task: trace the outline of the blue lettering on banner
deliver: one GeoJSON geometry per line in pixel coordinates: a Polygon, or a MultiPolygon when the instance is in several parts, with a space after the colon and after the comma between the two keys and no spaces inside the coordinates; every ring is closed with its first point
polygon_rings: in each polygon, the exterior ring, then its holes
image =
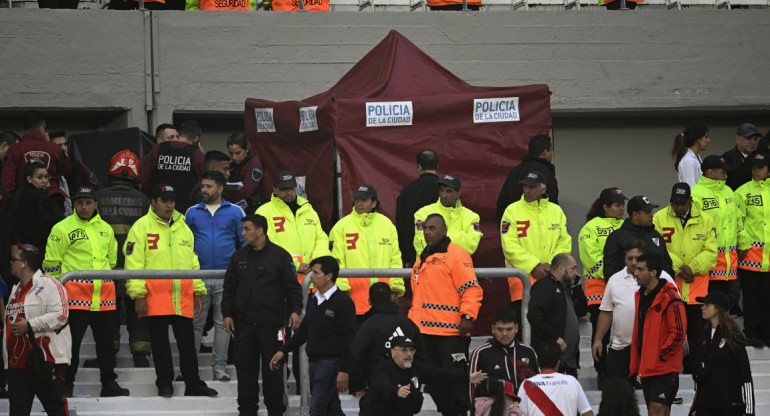
{"type": "Polygon", "coordinates": [[[412,125],[413,115],[413,105],[411,101],[404,101],[400,102],[366,102],[366,127],[397,126],[412,125]]]}
{"type": "Polygon", "coordinates": [[[520,121],[519,101],[519,97],[502,97],[500,98],[474,99],[474,112],[473,117],[474,123],[504,122],[509,121],[520,121]]]}
{"type": "Polygon", "coordinates": [[[273,115],[273,108],[256,108],[255,113],[257,124],[257,131],[261,133],[268,132],[276,132],[274,120],[273,115]]]}
{"type": "Polygon", "coordinates": [[[303,107],[299,108],[299,112],[300,122],[299,131],[300,133],[310,131],[314,131],[318,130],[318,125],[316,113],[317,109],[317,106],[313,106],[309,107],[303,107]]]}

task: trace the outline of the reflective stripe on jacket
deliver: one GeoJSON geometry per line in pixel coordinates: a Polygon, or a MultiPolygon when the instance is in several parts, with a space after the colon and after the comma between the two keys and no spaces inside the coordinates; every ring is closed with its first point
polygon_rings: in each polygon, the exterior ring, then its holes
{"type": "Polygon", "coordinates": [[[585,294],[589,305],[597,304],[601,304],[606,286],[606,283],[603,272],[604,254],[603,252],[607,237],[615,230],[619,228],[624,223],[622,219],[599,217],[595,217],[586,223],[579,233],[579,249],[580,257],[583,267],[583,274],[585,281],[585,294]]]}
{"type": "MultiPolygon", "coordinates": [[[[194,239],[191,231],[184,221],[184,216],[177,211],[173,211],[171,226],[167,224],[154,213],[154,209],[150,206],[150,211],[132,226],[123,249],[125,256],[125,270],[200,270],[198,258],[194,251],[194,239]]],[[[203,281],[199,279],[129,279],[126,284],[127,294],[133,299],[145,298],[148,306],[148,316],[177,315],[193,318],[194,301],[193,296],[203,296],[207,293],[203,281]]]]}
{"type": "MultiPolygon", "coordinates": [[[[503,253],[508,264],[529,274],[538,265],[542,263],[549,263],[557,253],[571,253],[571,238],[567,231],[566,218],[562,210],[558,205],[550,203],[547,198],[527,203],[523,196],[520,200],[509,205],[504,212],[500,228],[503,253]]],[[[517,278],[508,278],[512,301],[520,300],[522,296],[522,284],[517,278]]]]}
{"type": "Polygon", "coordinates": [[[770,202],[770,191],[767,180],[759,181],[752,180],[741,186],[734,192],[738,205],[738,250],[748,250],[744,259],[738,262],[738,268],[748,270],[766,272],[768,271],[770,251],[766,246],[770,232],[770,209],[766,209],[765,201],[770,202]]]}
{"type": "MultiPolygon", "coordinates": [[[[90,220],[83,220],[75,213],[56,224],[48,237],[45,256],[42,266],[43,272],[58,279],[62,274],[74,270],[110,270],[115,267],[117,260],[117,244],[112,227],[96,213],[90,220]]],[[[112,280],[90,279],[73,279],[65,284],[70,309],[95,311],[116,309],[115,287],[112,280]]]]}
{"type": "Polygon", "coordinates": [[[644,320],[642,346],[639,345],[639,322],[638,315],[641,289],[635,293],[635,303],[637,313],[635,317],[630,354],[631,358],[629,376],[639,375],[643,377],[647,377],[672,373],[681,373],[683,353],[682,348],[687,332],[687,322],[684,309],[684,305],[675,288],[671,283],[667,282],[659,291],[647,312],[644,320]]]}
{"type": "Polygon", "coordinates": [[[701,175],[698,183],[691,190],[694,205],[703,213],[710,217],[714,224],[717,243],[718,256],[716,265],[709,273],[709,280],[735,280],[737,276],[737,238],[738,228],[737,224],[738,212],[738,203],[732,190],[722,181],[713,180],[701,175]]]}
{"type": "Polygon", "coordinates": [[[714,229],[714,225],[710,217],[702,215],[693,202],[690,209],[690,217],[684,227],[671,205],[656,212],[653,219],[653,223],[656,229],[664,238],[667,250],[671,258],[676,282],[680,290],[682,299],[688,304],[700,304],[694,298],[706,296],[708,292],[708,273],[716,265],[717,253],[717,244],[714,229]],[[688,284],[679,276],[681,268],[686,265],[690,267],[694,276],[693,282],[688,284]]]}
{"type": "MultiPolygon", "coordinates": [[[[272,5],[272,10],[277,11],[299,11],[299,0],[274,0],[271,2],[265,2],[272,5]]],[[[329,12],[329,0],[303,0],[304,10],[308,11],[329,12]]]]}
{"type": "Polygon", "coordinates": [[[414,248],[417,255],[421,254],[426,245],[423,232],[423,225],[426,218],[431,214],[437,213],[443,217],[447,227],[447,236],[456,244],[463,248],[471,255],[475,252],[483,235],[480,228],[480,216],[462,205],[458,198],[456,206],[452,208],[443,206],[439,199],[436,203],[428,205],[419,209],[414,215],[415,227],[414,248]]]}
{"type": "MultiPolygon", "coordinates": [[[[397,231],[392,222],[385,216],[376,212],[359,214],[354,209],[350,214],[339,220],[332,229],[329,236],[332,248],[332,256],[338,260],[341,268],[401,268],[401,254],[399,248],[397,231]]],[[[396,292],[401,297],[404,293],[404,283],[402,278],[355,278],[351,279],[343,278],[338,278],[336,284],[340,290],[349,293],[355,304],[357,316],[367,312],[371,308],[368,302],[370,285],[379,281],[388,283],[392,291],[396,292]]]]}

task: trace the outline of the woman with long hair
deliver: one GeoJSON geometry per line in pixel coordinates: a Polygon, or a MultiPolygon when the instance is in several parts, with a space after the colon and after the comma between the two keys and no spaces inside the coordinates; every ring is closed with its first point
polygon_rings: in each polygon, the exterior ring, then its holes
{"type": "Polygon", "coordinates": [[[476,416],[524,416],[523,411],[518,407],[521,399],[514,391],[515,387],[511,382],[502,380],[496,381],[491,381],[488,379],[482,382],[488,383],[489,392],[494,396],[490,397],[477,397],[474,403],[476,416]]]}
{"type": "Polygon", "coordinates": [[[244,201],[247,207],[244,209],[247,214],[252,214],[261,205],[263,188],[262,185],[264,173],[263,167],[261,161],[257,158],[254,155],[249,141],[243,133],[232,133],[227,140],[227,147],[231,158],[230,175],[228,178],[228,186],[225,191],[225,199],[232,203],[240,205],[239,201],[244,201]],[[234,183],[238,184],[234,189],[229,187],[234,183]]]}
{"type": "Polygon", "coordinates": [[[710,141],[708,127],[700,123],[692,123],[686,127],[684,131],[678,134],[674,139],[674,144],[671,154],[675,161],[674,165],[677,172],[679,182],[684,182],[693,187],[698,181],[702,173],[700,166],[702,162],[700,155],[701,151],[706,150],[710,141]]]}
{"type": "Polygon", "coordinates": [[[703,303],[702,316],[707,322],[698,341],[700,346],[697,351],[698,369],[694,376],[696,384],[696,393],[690,416],[735,416],[755,414],[753,384],[749,360],[746,350],[746,339],[739,326],[729,315],[730,300],[728,295],[719,291],[713,291],[704,297],[697,297],[696,300],[703,303]]]}
{"type": "Polygon", "coordinates": [[[597,416],[640,416],[640,414],[637,397],[633,387],[627,380],[620,378],[611,378],[606,382],[602,391],[602,398],[597,416]]]}
{"type": "Polygon", "coordinates": [[[37,247],[40,251],[44,252],[47,239],[54,225],[65,217],[63,207],[59,206],[50,196],[48,192],[49,183],[47,167],[39,162],[32,162],[25,167],[23,175],[25,180],[21,181],[21,185],[14,194],[11,201],[11,211],[18,222],[19,237],[20,241],[24,241],[37,247]]]}
{"type": "MultiPolygon", "coordinates": [[[[587,298],[592,326],[592,345],[593,343],[599,314],[599,310],[606,287],[606,280],[612,276],[604,276],[603,264],[604,246],[610,233],[622,226],[625,209],[626,197],[619,188],[614,187],[602,190],[599,196],[593,203],[586,216],[587,222],[578,235],[580,259],[583,265],[583,275],[585,279],[585,294],[587,298]]],[[[600,354],[600,360],[594,363],[600,389],[604,381],[605,371],[606,353],[600,354]]],[[[609,342],[609,331],[602,341],[604,352],[609,342]]]]}

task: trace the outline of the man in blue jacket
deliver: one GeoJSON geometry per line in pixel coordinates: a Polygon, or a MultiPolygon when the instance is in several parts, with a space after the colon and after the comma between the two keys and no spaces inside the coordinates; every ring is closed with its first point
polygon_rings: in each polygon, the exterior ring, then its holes
{"type": "MultiPolygon", "coordinates": [[[[194,248],[200,262],[201,269],[226,269],[235,250],[243,246],[242,226],[241,219],[246,215],[241,208],[222,199],[222,195],[226,180],[223,174],[217,171],[206,171],[201,177],[201,196],[203,201],[189,208],[185,215],[185,221],[193,233],[195,241],[194,248]]],[[[231,377],[225,372],[230,336],[224,329],[221,307],[223,291],[223,280],[206,280],[207,295],[203,299],[203,308],[194,318],[195,350],[200,347],[202,333],[210,306],[213,302],[213,318],[215,331],[213,353],[214,360],[213,369],[213,380],[229,381],[231,377]]]]}

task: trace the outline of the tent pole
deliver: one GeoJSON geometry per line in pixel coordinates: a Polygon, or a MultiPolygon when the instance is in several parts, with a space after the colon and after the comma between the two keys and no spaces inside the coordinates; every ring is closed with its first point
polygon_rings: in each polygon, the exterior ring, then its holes
{"type": "Polygon", "coordinates": [[[341,160],[335,144],[334,148],[336,161],[335,168],[335,178],[337,182],[337,191],[338,213],[338,220],[343,218],[342,192],[341,169],[341,160]]]}

